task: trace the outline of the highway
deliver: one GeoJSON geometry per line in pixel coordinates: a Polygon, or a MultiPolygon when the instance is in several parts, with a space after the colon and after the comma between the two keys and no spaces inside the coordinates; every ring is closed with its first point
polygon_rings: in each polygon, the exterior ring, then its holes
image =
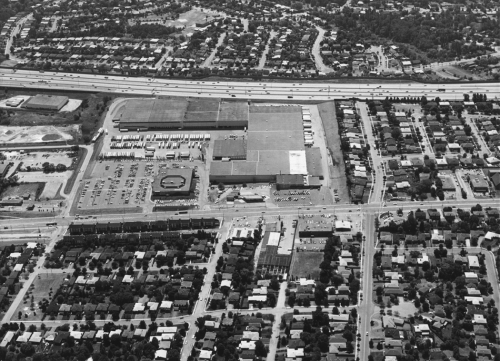
{"type": "Polygon", "coordinates": [[[424,84],[399,80],[380,82],[339,83],[334,80],[330,82],[312,82],[308,81],[291,83],[281,82],[253,82],[180,80],[162,79],[151,77],[128,77],[109,75],[74,73],[42,72],[25,70],[0,69],[0,82],[3,87],[23,87],[30,89],[64,90],[117,93],[129,96],[138,95],[231,98],[254,100],[293,100],[323,101],[356,97],[362,99],[383,99],[387,97],[424,96],[431,98],[439,97],[448,100],[463,100],[463,94],[477,92],[486,93],[489,100],[500,96],[500,83],[490,83],[476,84],[472,83],[436,84],[424,84]]]}

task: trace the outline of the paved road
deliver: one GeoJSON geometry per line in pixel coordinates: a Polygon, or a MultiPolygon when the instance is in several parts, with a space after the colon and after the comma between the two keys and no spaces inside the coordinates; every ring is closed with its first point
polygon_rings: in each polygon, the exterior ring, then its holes
{"type": "Polygon", "coordinates": [[[120,76],[108,76],[93,74],[71,74],[51,72],[41,72],[24,70],[0,69],[0,83],[5,87],[25,87],[31,89],[47,89],[110,92],[126,95],[143,94],[155,95],[234,98],[245,99],[286,100],[290,99],[322,101],[355,97],[361,98],[383,99],[387,97],[424,96],[431,98],[438,97],[451,100],[463,99],[463,93],[471,93],[475,92],[486,93],[490,99],[500,96],[500,83],[475,84],[467,83],[441,84],[425,84],[403,81],[379,83],[380,82],[360,83],[315,83],[311,82],[297,83],[236,82],[188,81],[139,77],[131,78],[120,76]],[[438,89],[445,89],[444,93],[438,89]]]}
{"type": "Polygon", "coordinates": [[[359,354],[360,360],[367,360],[370,351],[369,342],[370,337],[366,335],[369,334],[371,328],[370,319],[374,311],[374,304],[372,298],[373,281],[372,276],[373,260],[375,252],[376,239],[375,226],[375,215],[371,214],[367,214],[364,219],[365,235],[366,239],[363,245],[361,256],[362,258],[361,269],[363,273],[361,277],[361,287],[362,291],[359,304],[358,313],[360,319],[359,332],[361,335],[360,350],[359,354]]]}
{"type": "Polygon", "coordinates": [[[44,254],[39,258],[34,269],[34,272],[30,274],[28,279],[23,282],[23,286],[12,302],[11,307],[7,311],[4,316],[1,323],[7,323],[11,321],[12,317],[16,316],[14,314],[20,304],[22,304],[24,297],[29,289],[32,283],[35,279],[39,275],[44,263],[46,259],[45,254],[49,254],[52,250],[57,240],[63,235],[65,230],[64,227],[58,227],[57,231],[52,234],[49,244],[46,246],[44,254]]]}
{"type": "Polygon", "coordinates": [[[311,52],[315,62],[317,70],[324,73],[332,72],[334,70],[333,69],[325,65],[321,56],[321,43],[324,38],[324,34],[327,32],[322,28],[316,25],[316,30],[318,30],[318,35],[312,48],[311,52]]]}
{"type": "MultiPolygon", "coordinates": [[[[326,214],[324,213],[346,214],[359,212],[358,209],[370,213],[376,213],[380,211],[394,211],[403,207],[405,211],[423,209],[435,208],[439,209],[446,205],[453,205],[459,207],[470,207],[479,203],[484,207],[498,207],[498,200],[492,199],[477,200],[475,199],[456,200],[451,204],[447,200],[446,202],[436,201],[396,203],[387,203],[386,207],[382,207],[381,203],[374,203],[362,205],[344,204],[337,204],[325,206],[311,206],[307,207],[301,206],[278,207],[270,208],[258,207],[214,209],[210,212],[210,216],[229,220],[234,217],[253,216],[269,216],[307,214],[326,214]]],[[[133,213],[101,215],[97,210],[96,213],[99,222],[117,221],[136,221],[141,219],[145,221],[164,220],[170,218],[192,218],[207,216],[207,211],[199,210],[192,210],[187,214],[178,215],[173,212],[161,212],[144,214],[140,213],[133,213]]],[[[16,219],[0,220],[0,234],[9,232],[12,230],[23,229],[27,222],[25,218],[18,218],[16,219]],[[6,232],[2,229],[5,225],[11,228],[6,232]]],[[[75,221],[86,223],[96,223],[97,221],[93,219],[78,219],[74,216],[64,216],[66,217],[56,219],[59,226],[66,226],[75,221]]],[[[29,220],[30,227],[44,227],[48,219],[53,220],[53,216],[46,218],[34,218],[29,220]]]]}

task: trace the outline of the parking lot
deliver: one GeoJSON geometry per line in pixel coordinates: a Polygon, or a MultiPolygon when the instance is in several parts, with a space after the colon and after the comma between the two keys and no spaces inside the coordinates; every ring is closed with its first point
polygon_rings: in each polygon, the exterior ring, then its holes
{"type": "Polygon", "coordinates": [[[155,176],[162,170],[169,168],[173,168],[188,167],[197,168],[192,162],[186,160],[182,162],[176,161],[167,162],[151,161],[129,161],[104,161],[97,163],[92,175],[92,179],[85,180],[78,201],[78,209],[105,208],[121,208],[140,207],[148,209],[153,207],[154,204],[161,205],[175,203],[182,205],[198,205],[199,183],[193,199],[176,199],[165,201],[151,201],[151,184],[155,176]]]}
{"type": "Polygon", "coordinates": [[[323,187],[321,190],[313,189],[304,189],[282,190],[279,191],[274,188],[271,191],[271,198],[272,202],[280,207],[286,207],[292,205],[305,205],[303,206],[312,205],[331,204],[332,200],[331,194],[328,190],[323,187]]]}

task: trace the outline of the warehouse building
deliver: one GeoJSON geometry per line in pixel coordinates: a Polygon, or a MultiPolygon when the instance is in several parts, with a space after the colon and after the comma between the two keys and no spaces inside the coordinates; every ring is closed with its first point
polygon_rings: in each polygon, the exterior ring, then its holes
{"type": "Polygon", "coordinates": [[[308,175],[288,174],[284,175],[280,174],[276,176],[276,186],[277,190],[298,189],[319,189],[321,186],[320,178],[318,177],[308,175]]]}
{"type": "Polygon", "coordinates": [[[152,184],[152,199],[162,199],[174,196],[189,196],[193,189],[194,170],[190,168],[173,168],[161,172],[156,176],[152,184]]]}
{"type": "Polygon", "coordinates": [[[309,147],[305,149],[306,154],[307,170],[309,175],[323,179],[323,170],[321,152],[318,147],[309,147]]]}
{"type": "Polygon", "coordinates": [[[246,160],[247,154],[247,143],[245,139],[231,139],[229,140],[214,140],[213,160],[246,160]]]}
{"type": "Polygon", "coordinates": [[[142,130],[151,129],[243,129],[248,126],[248,110],[249,106],[247,102],[224,102],[219,99],[205,99],[201,98],[175,99],[132,99],[127,101],[120,116],[115,117],[112,121],[118,121],[120,129],[140,129],[142,130]]]}
{"type": "Polygon", "coordinates": [[[58,96],[50,95],[38,94],[30,98],[23,106],[24,108],[32,110],[38,110],[57,111],[61,110],[68,102],[69,98],[65,96],[58,96]]]}
{"type": "Polygon", "coordinates": [[[276,177],[280,176],[280,184],[284,189],[295,188],[308,188],[312,185],[319,188],[320,184],[319,179],[323,177],[320,148],[306,148],[304,143],[302,115],[302,108],[298,106],[274,106],[252,105],[249,108],[249,121],[246,139],[237,141],[225,139],[217,141],[214,147],[213,160],[226,160],[211,162],[210,173],[210,181],[214,183],[222,182],[227,184],[238,183],[278,182],[276,177]]]}

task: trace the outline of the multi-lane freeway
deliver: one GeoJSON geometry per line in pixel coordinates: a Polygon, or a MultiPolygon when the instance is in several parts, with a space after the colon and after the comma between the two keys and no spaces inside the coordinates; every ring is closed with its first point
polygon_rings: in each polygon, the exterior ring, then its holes
{"type": "Polygon", "coordinates": [[[396,80],[392,81],[338,82],[331,81],[317,82],[304,81],[290,82],[263,82],[184,80],[163,79],[151,77],[129,77],[109,75],[76,73],[43,72],[24,70],[0,69],[0,84],[4,87],[24,87],[28,89],[69,90],[75,91],[106,92],[118,93],[129,96],[134,94],[153,95],[227,98],[281,100],[302,100],[321,101],[356,97],[362,99],[383,99],[387,97],[425,96],[429,98],[438,97],[449,100],[463,100],[463,93],[485,93],[490,100],[500,96],[500,83],[487,83],[475,84],[466,82],[449,84],[426,84],[396,80]]]}

